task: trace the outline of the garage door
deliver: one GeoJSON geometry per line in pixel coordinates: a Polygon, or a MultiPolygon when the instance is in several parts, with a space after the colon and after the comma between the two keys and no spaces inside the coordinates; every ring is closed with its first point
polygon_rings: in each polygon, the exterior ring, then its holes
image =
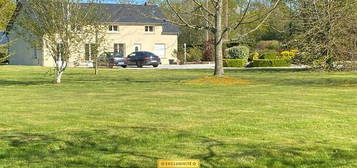
{"type": "Polygon", "coordinates": [[[165,44],[155,44],[154,51],[154,53],[160,57],[160,58],[164,58],[165,56],[165,44]]]}

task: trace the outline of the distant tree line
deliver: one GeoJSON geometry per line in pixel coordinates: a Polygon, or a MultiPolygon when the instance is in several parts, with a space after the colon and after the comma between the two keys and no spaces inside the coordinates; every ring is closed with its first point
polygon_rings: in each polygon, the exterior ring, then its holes
{"type": "MultiPolygon", "coordinates": [[[[296,49],[299,51],[294,59],[294,63],[308,65],[312,67],[327,70],[356,69],[357,55],[357,1],[353,0],[341,0],[337,1],[329,0],[285,0],[280,2],[265,22],[261,22],[276,0],[228,0],[223,2],[222,13],[223,24],[230,24],[239,22],[243,15],[247,15],[244,17],[247,23],[240,25],[239,29],[231,29],[227,31],[224,40],[223,49],[236,45],[244,45],[249,47],[253,51],[259,50],[262,43],[267,43],[270,41],[276,41],[281,45],[278,47],[280,51],[296,49]],[[258,24],[263,24],[255,30],[254,29],[258,24]],[[253,33],[245,34],[253,29],[253,33]],[[248,5],[248,11],[245,13],[248,5]]],[[[201,60],[213,60],[212,52],[206,50],[211,50],[214,48],[208,44],[214,39],[214,34],[210,32],[207,39],[207,32],[203,30],[198,31],[184,25],[179,25],[181,33],[179,37],[179,53],[183,51],[183,43],[192,48],[193,53],[198,53],[196,47],[202,49],[201,60]]],[[[206,1],[211,6],[211,0],[168,0],[187,22],[198,25],[204,25],[205,20],[202,17],[202,13],[189,13],[186,11],[194,11],[198,2],[204,5],[206,1]]],[[[168,5],[166,0],[157,0],[152,2],[160,6],[168,18],[179,21],[168,5]]],[[[199,60],[197,56],[191,60],[199,60]]]]}

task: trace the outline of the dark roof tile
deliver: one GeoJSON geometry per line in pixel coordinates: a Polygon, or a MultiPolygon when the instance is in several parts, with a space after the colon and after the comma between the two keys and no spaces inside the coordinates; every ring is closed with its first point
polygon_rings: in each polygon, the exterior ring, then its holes
{"type": "Polygon", "coordinates": [[[100,4],[98,9],[108,12],[109,14],[108,13],[109,18],[103,19],[109,22],[123,23],[138,24],[158,24],[163,25],[163,33],[168,34],[175,34],[179,33],[179,31],[178,27],[172,24],[165,21],[165,17],[161,10],[158,6],[154,5],[147,5],[149,6],[142,5],[120,4],[100,4]]]}
{"type": "MultiPolygon", "coordinates": [[[[158,24],[163,25],[163,34],[176,34],[180,33],[178,27],[172,24],[165,21],[165,17],[161,10],[158,6],[154,5],[143,5],[121,4],[98,4],[99,11],[100,10],[102,10],[109,13],[108,14],[109,18],[106,18],[102,19],[108,22],[122,23],[139,24],[158,24]]],[[[23,4],[27,2],[25,0],[21,0],[19,4],[23,4]]],[[[89,4],[85,3],[82,4],[84,7],[89,4]]]]}

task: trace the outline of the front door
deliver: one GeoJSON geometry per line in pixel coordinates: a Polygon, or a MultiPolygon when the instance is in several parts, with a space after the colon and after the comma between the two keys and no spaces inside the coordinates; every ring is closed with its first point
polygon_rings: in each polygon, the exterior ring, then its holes
{"type": "Polygon", "coordinates": [[[125,56],[125,44],[121,43],[118,43],[114,44],[114,53],[116,53],[122,56],[125,56]]]}

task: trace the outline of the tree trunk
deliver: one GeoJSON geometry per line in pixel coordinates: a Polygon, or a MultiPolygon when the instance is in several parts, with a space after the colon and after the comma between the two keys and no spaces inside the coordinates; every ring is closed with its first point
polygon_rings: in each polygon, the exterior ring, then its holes
{"type": "Polygon", "coordinates": [[[95,51],[96,49],[95,56],[95,63],[94,67],[95,71],[95,75],[97,75],[99,70],[98,67],[98,59],[99,55],[98,57],[99,50],[98,52],[99,47],[98,40],[98,30],[96,30],[95,35],[95,44],[96,46],[95,51]]]}
{"type": "Polygon", "coordinates": [[[95,68],[95,75],[97,75],[99,70],[98,69],[98,56],[95,60],[95,66],[94,64],[95,68]]]}
{"type": "MultiPolygon", "coordinates": [[[[225,28],[228,28],[229,26],[229,0],[225,0],[225,17],[224,15],[225,19],[225,28]]],[[[229,31],[227,31],[224,35],[224,41],[229,41],[229,31]]]]}
{"type": "Polygon", "coordinates": [[[56,84],[60,84],[61,83],[62,73],[63,75],[63,70],[57,70],[55,78],[55,82],[56,84]]]}
{"type": "MultiPolygon", "coordinates": [[[[205,42],[208,43],[210,39],[209,38],[209,31],[207,28],[205,31],[205,42]]],[[[206,8],[209,9],[209,0],[206,0],[206,8]]],[[[208,14],[209,13],[205,12],[205,16],[208,20],[208,14]]],[[[209,22],[207,20],[206,22],[206,26],[208,27],[209,26],[209,22]]]]}
{"type": "Polygon", "coordinates": [[[215,70],[214,75],[217,77],[222,77],[224,76],[223,63],[223,57],[222,48],[223,44],[222,37],[222,1],[224,0],[219,0],[218,5],[216,11],[215,23],[216,28],[215,37],[215,70]]]}

